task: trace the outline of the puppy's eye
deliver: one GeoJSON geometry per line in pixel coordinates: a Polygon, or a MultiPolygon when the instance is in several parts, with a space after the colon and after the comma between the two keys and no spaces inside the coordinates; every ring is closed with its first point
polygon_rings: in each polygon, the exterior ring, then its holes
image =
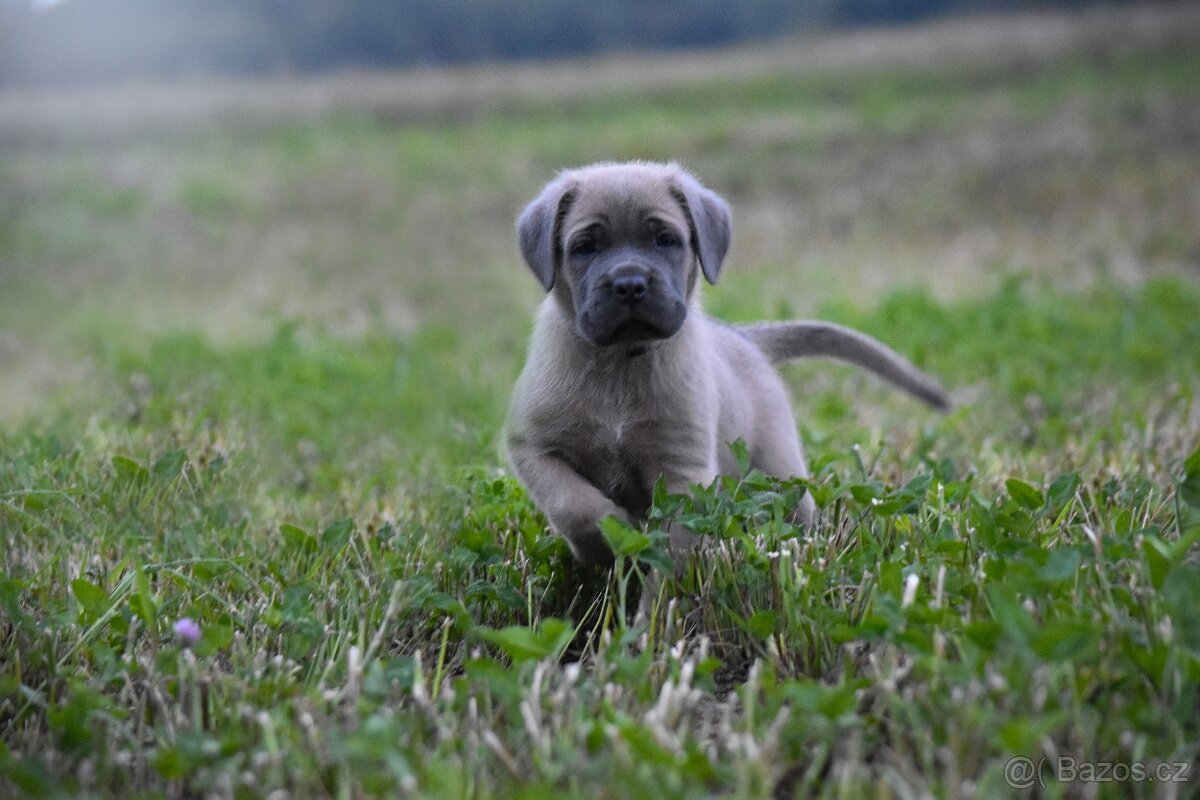
{"type": "Polygon", "coordinates": [[[680,240],[673,233],[664,230],[657,233],[655,240],[656,247],[667,249],[676,247],[680,245],[680,240]]]}
{"type": "Polygon", "coordinates": [[[573,242],[570,248],[570,254],[574,256],[587,256],[594,255],[598,250],[598,246],[595,239],[585,238],[573,242]]]}

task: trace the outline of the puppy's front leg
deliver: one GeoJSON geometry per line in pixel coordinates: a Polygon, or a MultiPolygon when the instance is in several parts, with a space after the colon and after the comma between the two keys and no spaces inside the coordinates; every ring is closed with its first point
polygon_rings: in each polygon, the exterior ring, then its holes
{"type": "Polygon", "coordinates": [[[535,503],[547,517],[553,529],[565,538],[575,558],[583,564],[595,567],[608,567],[614,562],[613,554],[597,525],[604,516],[614,516],[630,524],[629,515],[561,458],[555,455],[533,452],[532,448],[510,447],[510,458],[517,475],[526,487],[535,503]]]}
{"type": "MultiPolygon", "coordinates": [[[[718,472],[715,464],[694,465],[690,468],[680,468],[664,471],[665,488],[669,494],[690,495],[694,486],[699,485],[707,487],[715,480],[718,472]]],[[[673,558],[677,561],[677,567],[683,563],[682,558],[702,541],[697,534],[675,520],[670,520],[666,527],[673,558]]]]}

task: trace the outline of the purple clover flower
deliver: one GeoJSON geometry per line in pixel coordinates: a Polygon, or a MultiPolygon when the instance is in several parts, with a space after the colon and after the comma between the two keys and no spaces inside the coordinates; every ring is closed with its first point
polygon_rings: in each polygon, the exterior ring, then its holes
{"type": "Polygon", "coordinates": [[[174,631],[177,636],[185,646],[189,647],[195,644],[201,638],[201,630],[199,625],[192,619],[187,616],[178,620],[174,626],[174,631]]]}

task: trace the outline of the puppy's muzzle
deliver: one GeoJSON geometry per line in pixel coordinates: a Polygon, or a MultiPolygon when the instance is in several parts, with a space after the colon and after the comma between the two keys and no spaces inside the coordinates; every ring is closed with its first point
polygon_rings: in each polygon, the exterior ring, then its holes
{"type": "Polygon", "coordinates": [[[644,298],[649,288],[650,278],[646,271],[639,267],[631,266],[618,269],[612,278],[608,288],[612,295],[619,301],[632,305],[637,303],[644,298]]]}
{"type": "Polygon", "coordinates": [[[579,329],[589,341],[599,346],[663,339],[676,334],[686,315],[686,304],[667,278],[653,268],[629,260],[601,274],[586,294],[578,319],[579,329]]]}

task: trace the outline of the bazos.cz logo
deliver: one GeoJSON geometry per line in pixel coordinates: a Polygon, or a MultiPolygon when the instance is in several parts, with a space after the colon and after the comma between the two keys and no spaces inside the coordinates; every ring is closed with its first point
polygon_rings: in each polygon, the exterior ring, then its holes
{"type": "Polygon", "coordinates": [[[1036,785],[1045,788],[1048,781],[1064,783],[1185,783],[1190,781],[1191,764],[1187,762],[1142,762],[1084,761],[1068,756],[1061,756],[1053,760],[1043,757],[1037,761],[1024,757],[1009,758],[1004,767],[1004,780],[1009,787],[1020,790],[1032,788],[1036,785]]]}

